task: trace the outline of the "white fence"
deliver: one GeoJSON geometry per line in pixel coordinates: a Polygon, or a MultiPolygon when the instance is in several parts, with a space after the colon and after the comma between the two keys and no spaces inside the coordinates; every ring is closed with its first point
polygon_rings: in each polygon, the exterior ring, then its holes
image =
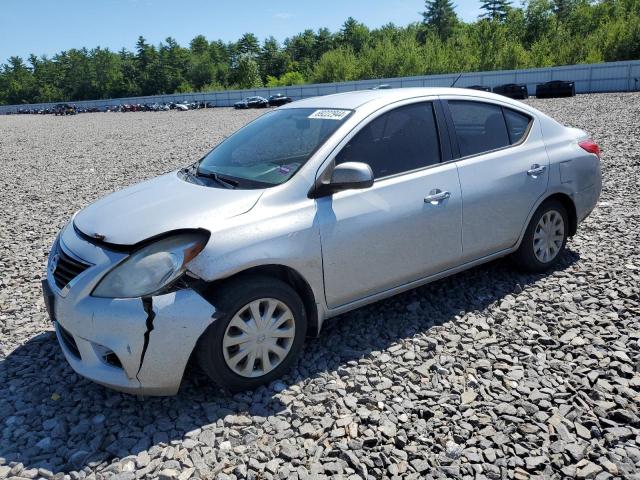
{"type": "MultiPolygon", "coordinates": [[[[636,91],[640,90],[640,60],[627,61],[529,69],[463,73],[456,83],[455,87],[466,87],[474,85],[481,85],[492,87],[507,83],[526,83],[531,95],[535,94],[535,88],[537,84],[553,80],[574,80],[577,93],[617,92],[636,91]]],[[[442,74],[422,76],[365,80],[347,82],[303,85],[286,87],[239,90],[146,96],[72,102],[80,108],[100,107],[124,104],[137,104],[188,101],[202,101],[213,102],[216,106],[227,107],[248,96],[260,95],[265,97],[277,93],[282,93],[296,100],[321,95],[357,90],[365,90],[381,84],[387,84],[394,88],[411,87],[441,87],[450,86],[459,74],[442,74]]],[[[53,106],[55,103],[0,106],[0,113],[14,112],[19,108],[39,109],[53,106]]]]}

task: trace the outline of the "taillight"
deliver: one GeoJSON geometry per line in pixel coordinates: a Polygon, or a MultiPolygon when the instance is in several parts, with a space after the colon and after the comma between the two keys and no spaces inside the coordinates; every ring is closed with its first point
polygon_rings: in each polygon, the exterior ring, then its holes
{"type": "Polygon", "coordinates": [[[586,139],[578,142],[578,144],[581,148],[590,153],[594,154],[599,158],[600,158],[601,150],[599,146],[591,139],[586,139]]]}

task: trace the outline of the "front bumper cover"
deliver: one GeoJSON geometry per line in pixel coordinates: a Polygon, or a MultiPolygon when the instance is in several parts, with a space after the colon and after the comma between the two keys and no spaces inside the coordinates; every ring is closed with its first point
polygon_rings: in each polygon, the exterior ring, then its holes
{"type": "Polygon", "coordinates": [[[65,252],[91,262],[92,266],[76,277],[68,286],[61,290],[54,284],[52,265],[47,270],[47,284],[52,293],[53,301],[51,314],[54,320],[57,337],[67,361],[77,373],[107,387],[130,393],[146,395],[173,395],[178,391],[187,362],[200,336],[214,319],[215,308],[191,288],[146,298],[114,299],[92,297],[90,293],[104,273],[117,261],[109,252],[92,255],[94,246],[80,239],[66,227],[57,243],[65,252]],[[118,362],[107,361],[107,354],[116,355],[118,362]],[[64,331],[74,340],[70,343],[64,337],[64,331]],[[73,251],[69,244],[75,245],[73,251]]]}

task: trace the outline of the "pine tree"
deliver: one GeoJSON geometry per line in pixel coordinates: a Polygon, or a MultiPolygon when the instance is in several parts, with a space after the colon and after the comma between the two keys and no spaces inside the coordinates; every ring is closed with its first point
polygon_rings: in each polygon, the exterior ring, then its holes
{"type": "Polygon", "coordinates": [[[265,79],[270,76],[273,77],[279,77],[286,72],[288,57],[286,53],[281,49],[279,44],[273,36],[271,36],[265,39],[258,60],[262,75],[265,79]]]}
{"type": "Polygon", "coordinates": [[[458,22],[457,16],[454,10],[454,6],[451,0],[425,0],[425,6],[426,10],[422,14],[424,24],[434,28],[439,37],[444,40],[452,34],[454,28],[458,22]]]}
{"type": "Polygon", "coordinates": [[[234,75],[236,82],[238,88],[245,89],[263,87],[258,64],[249,54],[242,54],[239,59],[236,67],[234,71],[234,75]]]}
{"type": "Polygon", "coordinates": [[[562,21],[566,21],[569,16],[576,6],[577,2],[576,0],[553,0],[552,3],[554,12],[558,18],[562,21]]]}
{"type": "Polygon", "coordinates": [[[352,17],[349,17],[344,23],[338,36],[338,40],[343,46],[351,48],[357,55],[365,46],[369,40],[370,36],[370,31],[363,23],[359,22],[352,17]]]}
{"type": "Polygon", "coordinates": [[[243,55],[249,55],[255,59],[259,55],[260,51],[260,47],[259,42],[255,34],[251,33],[244,33],[237,43],[238,54],[243,55]]]}
{"type": "Polygon", "coordinates": [[[484,0],[482,4],[481,8],[485,12],[480,16],[491,20],[497,20],[501,22],[505,20],[511,7],[511,3],[507,0],[484,0]]]}

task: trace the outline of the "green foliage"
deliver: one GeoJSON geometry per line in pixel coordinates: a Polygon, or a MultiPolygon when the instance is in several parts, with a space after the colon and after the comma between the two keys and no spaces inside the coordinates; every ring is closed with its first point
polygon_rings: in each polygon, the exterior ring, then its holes
{"type": "Polygon", "coordinates": [[[285,73],[288,65],[291,61],[286,52],[281,49],[277,41],[274,37],[270,37],[265,40],[261,51],[259,55],[259,62],[260,68],[263,78],[274,77],[279,77],[285,73]]]}
{"type": "Polygon", "coordinates": [[[246,53],[240,56],[232,75],[235,84],[238,88],[243,89],[257,88],[262,87],[262,81],[257,61],[250,54],[246,53]]]}
{"type": "Polygon", "coordinates": [[[202,56],[208,53],[209,47],[209,43],[204,35],[199,35],[193,38],[190,44],[190,49],[193,54],[197,56],[202,56]]]}
{"type": "Polygon", "coordinates": [[[367,45],[370,37],[370,31],[365,25],[357,21],[353,17],[349,17],[345,22],[337,38],[338,44],[344,47],[349,48],[357,54],[367,45]]]}
{"type": "Polygon", "coordinates": [[[189,65],[186,75],[189,84],[196,90],[202,90],[203,87],[212,83],[216,76],[216,69],[214,64],[204,55],[200,55],[192,60],[189,65]]]}
{"type": "Polygon", "coordinates": [[[402,38],[395,41],[387,37],[372,45],[365,48],[357,61],[359,74],[358,78],[386,78],[402,76],[410,76],[423,74],[426,70],[425,60],[420,46],[414,38],[402,38]]]}
{"type": "Polygon", "coordinates": [[[305,77],[299,72],[287,72],[278,78],[272,76],[268,76],[266,84],[267,87],[276,87],[296,85],[305,84],[305,77]]]}
{"type": "MultiPolygon", "coordinates": [[[[507,0],[484,0],[482,3],[481,9],[484,10],[483,17],[492,20],[504,21],[507,17],[508,14],[511,7],[511,3],[507,0]]],[[[567,2],[570,0],[557,0],[556,1],[567,2]]]]}
{"type": "Polygon", "coordinates": [[[454,6],[451,0],[426,0],[425,3],[426,10],[422,13],[423,19],[423,23],[434,30],[441,39],[446,39],[451,36],[458,21],[458,19],[454,9],[454,6]]]}
{"type": "Polygon", "coordinates": [[[252,33],[245,33],[238,41],[236,45],[236,51],[239,56],[246,55],[256,58],[260,52],[259,42],[256,36],[252,33]]]}
{"type": "Polygon", "coordinates": [[[324,53],[313,70],[312,77],[313,81],[317,83],[323,83],[355,80],[358,76],[357,58],[352,49],[348,47],[341,47],[324,53]]]}
{"type": "Polygon", "coordinates": [[[202,35],[195,36],[186,49],[170,37],[158,45],[150,44],[140,36],[133,52],[125,49],[115,52],[103,48],[66,50],[51,57],[10,58],[0,68],[0,104],[68,101],[194,91],[207,91],[235,88],[277,87],[312,82],[331,82],[428,74],[551,66],[555,65],[636,59],[640,59],[640,0],[527,0],[521,8],[511,7],[508,0],[481,0],[486,14],[475,22],[466,23],[458,20],[451,0],[427,0],[421,21],[403,27],[390,24],[371,30],[353,18],[348,18],[337,33],[324,28],[314,31],[309,29],[287,39],[281,44],[273,37],[265,38],[262,45],[254,34],[246,33],[236,42],[210,41],[202,35]]]}
{"type": "Polygon", "coordinates": [[[637,16],[626,19],[616,19],[607,23],[608,28],[602,31],[599,39],[602,45],[602,51],[606,52],[603,59],[606,61],[617,60],[627,60],[640,58],[640,18],[637,16]]]}

